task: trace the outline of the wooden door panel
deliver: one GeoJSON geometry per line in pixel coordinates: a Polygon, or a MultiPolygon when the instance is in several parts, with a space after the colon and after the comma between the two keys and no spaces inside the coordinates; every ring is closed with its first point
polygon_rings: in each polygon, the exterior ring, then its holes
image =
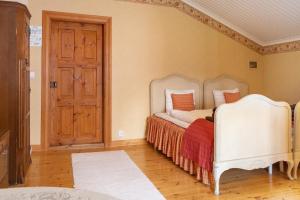
{"type": "Polygon", "coordinates": [[[61,44],[60,51],[60,60],[68,59],[72,60],[74,59],[75,41],[75,30],[69,29],[64,29],[60,30],[60,46],[61,44]]]}
{"type": "Polygon", "coordinates": [[[19,62],[19,66],[20,84],[19,86],[20,102],[24,102],[23,103],[19,105],[21,113],[20,114],[20,131],[18,131],[18,146],[16,146],[20,149],[23,149],[25,140],[24,141],[24,136],[26,132],[26,126],[25,128],[26,118],[26,114],[27,116],[26,109],[26,101],[27,101],[26,97],[27,79],[27,74],[26,67],[22,59],[20,59],[19,62]]]}
{"type": "Polygon", "coordinates": [[[31,92],[30,83],[30,71],[29,67],[26,67],[26,79],[25,83],[26,87],[24,88],[26,88],[25,95],[25,101],[24,105],[25,103],[24,107],[25,105],[25,111],[26,115],[30,115],[30,90],[31,92]]]}
{"type": "Polygon", "coordinates": [[[55,45],[55,50],[57,59],[55,63],[56,63],[57,67],[69,67],[73,68],[76,63],[76,56],[77,58],[76,51],[76,47],[77,49],[76,43],[79,38],[78,37],[78,29],[79,25],[75,23],[59,22],[54,22],[53,27],[55,30],[54,36],[57,37],[54,41],[55,45]]]}
{"type": "Polygon", "coordinates": [[[93,31],[86,30],[82,31],[84,41],[83,48],[84,54],[83,54],[85,59],[93,59],[96,63],[97,59],[97,31],[93,31]]]}
{"type": "Polygon", "coordinates": [[[58,68],[57,71],[57,100],[60,104],[67,100],[73,102],[74,96],[74,77],[75,77],[73,68],[58,68]]]}
{"type": "Polygon", "coordinates": [[[96,99],[97,97],[97,69],[82,69],[81,72],[82,77],[81,75],[80,99],[83,100],[88,98],[91,99],[96,99]]]}
{"type": "Polygon", "coordinates": [[[91,66],[102,65],[102,52],[103,44],[102,39],[103,41],[102,30],[102,26],[94,25],[90,24],[86,24],[84,25],[83,25],[79,32],[80,32],[80,36],[79,41],[81,42],[81,46],[82,48],[78,50],[78,55],[80,59],[78,61],[83,64],[86,64],[82,67],[87,67],[91,66]]]}
{"type": "MultiPolygon", "coordinates": [[[[80,106],[79,110],[78,119],[78,136],[81,138],[92,138],[96,139],[96,130],[97,126],[95,125],[97,124],[96,119],[97,110],[96,106],[80,106]]],[[[97,141],[95,140],[95,142],[99,142],[97,141]]]]}
{"type": "Polygon", "coordinates": [[[74,107],[72,106],[59,106],[57,110],[57,114],[56,118],[57,122],[57,133],[56,133],[59,137],[61,139],[71,138],[72,139],[74,135],[74,107]]]}

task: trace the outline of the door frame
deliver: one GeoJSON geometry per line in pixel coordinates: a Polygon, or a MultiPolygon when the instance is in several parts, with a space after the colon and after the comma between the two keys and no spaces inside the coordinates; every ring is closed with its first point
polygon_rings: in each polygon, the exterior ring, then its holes
{"type": "Polygon", "coordinates": [[[51,148],[49,144],[49,126],[50,118],[49,114],[50,92],[49,82],[50,56],[50,46],[51,24],[52,21],[57,20],[86,23],[99,24],[103,25],[103,34],[104,38],[103,45],[103,104],[104,107],[103,112],[103,128],[104,146],[110,146],[111,142],[111,109],[112,105],[111,100],[111,87],[112,77],[111,63],[112,33],[111,29],[112,25],[112,21],[111,17],[100,16],[70,13],[51,11],[44,11],[43,9],[42,16],[42,71],[41,77],[42,81],[41,90],[41,146],[43,150],[47,150],[51,148]]]}

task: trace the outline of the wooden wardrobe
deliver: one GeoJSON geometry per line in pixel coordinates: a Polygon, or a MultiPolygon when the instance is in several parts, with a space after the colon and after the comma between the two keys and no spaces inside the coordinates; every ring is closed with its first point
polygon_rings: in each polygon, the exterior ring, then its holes
{"type": "Polygon", "coordinates": [[[23,183],[26,172],[31,162],[30,153],[30,81],[29,77],[30,73],[29,68],[29,42],[30,30],[29,21],[31,16],[27,8],[22,4],[12,2],[0,1],[0,75],[1,81],[0,92],[1,96],[0,105],[0,130],[9,130],[9,183],[14,184],[23,183]]]}

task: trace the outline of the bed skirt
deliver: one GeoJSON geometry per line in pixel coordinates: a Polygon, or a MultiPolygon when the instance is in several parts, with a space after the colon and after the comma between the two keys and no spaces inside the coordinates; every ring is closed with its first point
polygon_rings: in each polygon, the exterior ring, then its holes
{"type": "Polygon", "coordinates": [[[181,145],[183,136],[185,129],[174,124],[168,121],[155,116],[147,117],[147,122],[146,137],[148,142],[154,146],[154,148],[160,151],[168,157],[172,159],[173,162],[181,168],[188,172],[192,175],[195,175],[197,179],[203,183],[212,187],[214,186],[213,181],[214,181],[212,173],[199,167],[196,163],[188,159],[183,157],[180,153],[181,145]]]}

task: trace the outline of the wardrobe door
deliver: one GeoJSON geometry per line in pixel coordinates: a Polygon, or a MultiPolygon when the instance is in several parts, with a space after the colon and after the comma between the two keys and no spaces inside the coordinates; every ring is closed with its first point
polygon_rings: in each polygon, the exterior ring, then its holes
{"type": "Polygon", "coordinates": [[[19,78],[20,76],[19,84],[19,88],[20,92],[19,101],[20,105],[19,105],[21,116],[20,114],[19,125],[20,128],[18,136],[18,153],[19,151],[18,160],[18,178],[21,183],[24,181],[25,175],[30,163],[30,78],[29,55],[29,33],[30,35],[28,19],[24,15],[19,23],[23,22],[21,26],[22,30],[20,36],[22,39],[20,40],[21,44],[19,44],[21,48],[19,63],[19,78]]]}
{"type": "Polygon", "coordinates": [[[25,21],[24,40],[24,53],[25,61],[24,59],[25,69],[25,77],[23,81],[24,87],[24,100],[22,103],[24,107],[24,121],[23,119],[24,127],[24,161],[25,171],[28,168],[31,161],[30,156],[30,147],[31,149],[30,142],[30,90],[31,92],[30,83],[30,58],[29,51],[30,53],[29,46],[30,28],[29,24],[29,20],[27,16],[24,17],[25,21]]]}

